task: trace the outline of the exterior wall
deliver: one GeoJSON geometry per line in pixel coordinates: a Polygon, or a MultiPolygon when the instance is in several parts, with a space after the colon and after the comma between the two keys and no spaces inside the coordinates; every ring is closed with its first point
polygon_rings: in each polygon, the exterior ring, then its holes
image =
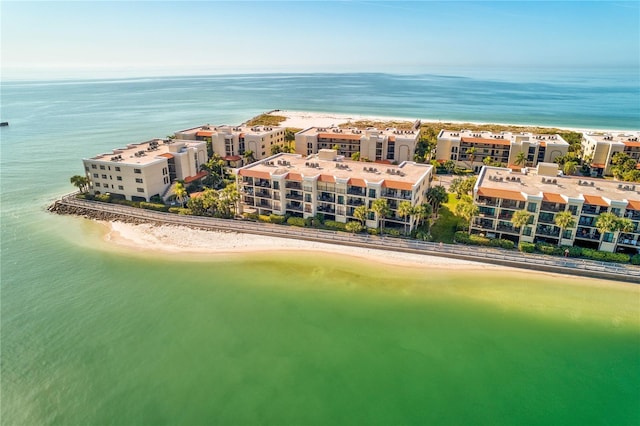
{"type": "MultiPolygon", "coordinates": [[[[479,207],[479,214],[471,220],[470,233],[482,233],[491,238],[503,238],[519,241],[533,242],[541,240],[556,244],[560,238],[560,245],[571,245],[589,246],[611,252],[624,248],[628,251],[640,250],[640,203],[631,205],[626,199],[612,200],[606,205],[589,204],[584,197],[565,197],[563,202],[545,200],[543,196],[524,193],[516,194],[512,197],[500,196],[489,197],[480,195],[483,175],[488,169],[501,170],[507,175],[510,169],[484,167],[478,179],[478,183],[474,189],[474,203],[479,207]],[[634,230],[626,233],[620,232],[600,234],[595,225],[598,215],[607,212],[633,220],[634,230]],[[575,227],[564,230],[561,237],[559,227],[555,225],[555,214],[567,210],[571,212],[575,221],[575,227]],[[521,232],[514,228],[510,221],[515,212],[523,209],[528,211],[532,216],[528,225],[521,232]]],[[[631,191],[628,196],[636,193],[631,191]]]]}
{"type": "Polygon", "coordinates": [[[135,165],[118,162],[83,160],[85,167],[86,174],[90,181],[90,193],[94,194],[101,193],[109,193],[123,196],[130,201],[134,197],[142,197],[148,201],[153,195],[161,195],[170,186],[167,160],[159,157],[157,161],[142,165],[135,165]]]}
{"type": "MultiPolygon", "coordinates": [[[[371,206],[372,202],[379,198],[385,198],[392,213],[385,220],[385,226],[393,226],[404,229],[406,221],[408,231],[414,229],[418,221],[414,218],[400,218],[397,214],[399,203],[406,200],[415,206],[426,202],[426,196],[432,177],[432,167],[428,165],[418,165],[424,168],[424,173],[410,190],[388,189],[383,182],[367,182],[362,186],[349,184],[349,178],[334,177],[334,182],[323,182],[316,176],[293,180],[287,178],[288,173],[259,177],[242,176],[242,168],[239,173],[238,184],[241,195],[242,212],[253,208],[259,214],[293,215],[308,218],[322,213],[328,219],[344,223],[357,220],[353,215],[354,209],[361,205],[371,206]]],[[[379,223],[379,219],[371,213],[365,225],[375,228],[379,223]]]]}

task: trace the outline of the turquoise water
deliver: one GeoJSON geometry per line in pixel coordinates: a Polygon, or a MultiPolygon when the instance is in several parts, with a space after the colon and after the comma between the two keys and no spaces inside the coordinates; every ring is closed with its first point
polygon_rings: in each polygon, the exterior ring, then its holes
{"type": "Polygon", "coordinates": [[[118,253],[106,249],[101,228],[83,219],[50,215],[44,209],[57,195],[70,191],[69,176],[83,172],[80,158],[205,122],[238,123],[255,114],[274,108],[509,122],[501,108],[520,114],[512,121],[573,126],[638,128],[637,84],[631,79],[564,79],[558,76],[537,81],[464,79],[436,76],[306,75],[235,76],[107,81],[14,83],[2,85],[2,119],[11,125],[1,129],[1,290],[2,424],[316,424],[339,423],[380,424],[638,424],[640,373],[640,293],[635,286],[547,276],[450,273],[377,267],[344,257],[290,255],[236,256],[224,262],[155,254],[118,253]],[[536,112],[538,99],[550,103],[553,96],[564,99],[546,122],[536,112]],[[583,105],[600,94],[612,93],[623,109],[583,105]],[[512,108],[479,106],[483,99],[499,105],[501,96],[512,108]]]}

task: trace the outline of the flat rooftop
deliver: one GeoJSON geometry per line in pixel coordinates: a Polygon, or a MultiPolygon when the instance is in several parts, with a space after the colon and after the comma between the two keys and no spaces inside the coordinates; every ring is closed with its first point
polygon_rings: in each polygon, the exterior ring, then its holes
{"type": "Polygon", "coordinates": [[[128,147],[115,149],[110,153],[105,153],[91,158],[88,160],[111,162],[133,165],[142,165],[149,164],[157,160],[161,157],[170,158],[174,153],[179,152],[188,147],[201,144],[204,142],[174,139],[170,140],[164,139],[154,139],[146,142],[126,145],[128,147]]]}
{"type": "Polygon", "coordinates": [[[176,134],[202,136],[211,136],[215,133],[224,133],[226,134],[239,133],[261,135],[268,134],[275,131],[284,130],[284,127],[264,126],[235,126],[223,125],[213,126],[208,124],[175,132],[176,134]]]}
{"type": "Polygon", "coordinates": [[[599,143],[603,142],[610,143],[621,143],[628,146],[636,147],[640,147],[640,132],[614,133],[593,132],[591,133],[587,133],[585,136],[599,143]]]}
{"type": "Polygon", "coordinates": [[[363,187],[368,183],[381,183],[386,182],[386,186],[398,189],[411,190],[413,185],[420,181],[431,169],[432,165],[419,164],[412,162],[404,162],[397,166],[391,166],[382,164],[352,161],[337,157],[333,160],[320,159],[320,155],[302,156],[298,154],[281,153],[239,169],[239,175],[269,179],[273,176],[287,175],[285,179],[301,181],[305,178],[313,178],[325,182],[348,181],[351,185],[363,187]]]}
{"type": "Polygon", "coordinates": [[[543,134],[523,133],[501,132],[494,133],[489,131],[453,130],[447,130],[445,129],[440,132],[439,138],[458,139],[471,143],[502,144],[509,144],[519,139],[526,140],[543,145],[549,142],[557,144],[569,145],[559,134],[543,134]]]}
{"type": "Polygon", "coordinates": [[[416,139],[419,135],[419,130],[400,130],[393,128],[387,128],[383,129],[371,128],[363,130],[352,128],[324,127],[313,127],[303,130],[297,133],[302,135],[317,136],[321,138],[328,138],[343,139],[358,140],[364,136],[369,136],[377,134],[380,137],[390,137],[388,138],[398,137],[410,139],[416,139]]]}
{"type": "Polygon", "coordinates": [[[526,174],[518,172],[510,172],[508,168],[484,167],[483,172],[479,175],[478,188],[479,195],[525,201],[526,197],[522,194],[542,196],[544,201],[567,203],[567,198],[584,198],[589,204],[604,205],[610,205],[610,201],[633,200],[640,210],[640,185],[628,182],[622,182],[571,176],[547,176],[537,175],[534,170],[526,174]]]}

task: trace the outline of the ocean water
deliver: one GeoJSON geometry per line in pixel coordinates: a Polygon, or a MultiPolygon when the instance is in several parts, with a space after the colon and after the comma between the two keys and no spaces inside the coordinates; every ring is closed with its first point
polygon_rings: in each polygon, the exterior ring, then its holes
{"type": "Polygon", "coordinates": [[[291,255],[235,256],[220,262],[151,253],[116,252],[101,239],[103,228],[84,219],[47,214],[45,207],[59,195],[72,190],[68,177],[82,173],[81,158],[206,122],[234,124],[272,108],[459,120],[517,122],[577,127],[639,129],[638,78],[621,75],[558,75],[485,77],[361,75],[272,75],[80,81],[2,82],[1,91],[2,120],[11,125],[0,129],[1,246],[0,325],[2,367],[0,412],[2,424],[328,424],[638,424],[640,420],[640,290],[634,285],[543,275],[454,272],[446,273],[371,265],[344,257],[291,255]]]}

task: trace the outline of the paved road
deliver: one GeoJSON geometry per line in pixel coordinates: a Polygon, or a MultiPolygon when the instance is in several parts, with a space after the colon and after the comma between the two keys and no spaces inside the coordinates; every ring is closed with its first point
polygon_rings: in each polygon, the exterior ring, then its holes
{"type": "Polygon", "coordinates": [[[69,206],[142,220],[177,225],[195,226],[203,229],[220,230],[299,239],[369,248],[448,257],[514,267],[640,283],[640,267],[631,265],[600,262],[583,259],[561,258],[545,255],[521,253],[516,251],[488,247],[468,246],[456,244],[442,244],[401,238],[372,236],[367,234],[352,234],[344,232],[305,228],[236,220],[177,215],[112,204],[77,199],[71,195],[64,198],[57,203],[69,206]]]}

